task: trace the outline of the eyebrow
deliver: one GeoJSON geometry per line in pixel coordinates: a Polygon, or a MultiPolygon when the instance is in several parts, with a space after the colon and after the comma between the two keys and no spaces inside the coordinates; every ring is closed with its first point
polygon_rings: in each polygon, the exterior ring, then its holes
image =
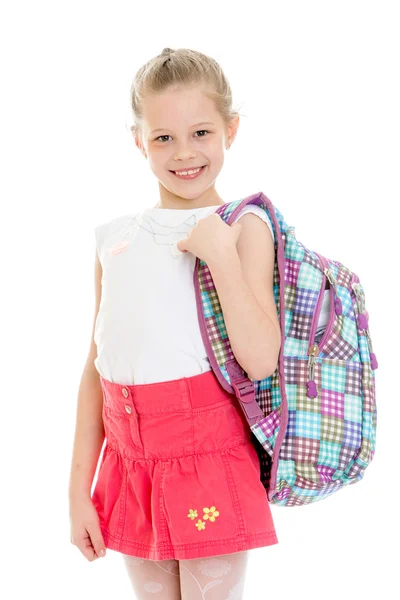
{"type": "MultiPolygon", "coordinates": [[[[214,123],[212,122],[201,122],[191,126],[193,127],[197,127],[201,125],[214,125],[214,123]]],[[[161,131],[165,131],[169,129],[167,128],[159,128],[151,131],[150,134],[152,134],[161,131]]]]}

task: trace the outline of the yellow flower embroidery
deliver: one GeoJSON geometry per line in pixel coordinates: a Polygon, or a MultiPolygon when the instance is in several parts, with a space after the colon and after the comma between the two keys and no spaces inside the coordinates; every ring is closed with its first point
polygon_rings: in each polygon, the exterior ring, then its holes
{"type": "Polygon", "coordinates": [[[192,520],[198,516],[197,510],[196,509],[192,510],[194,509],[189,509],[189,514],[187,516],[192,519],[192,520]]]}
{"type": "Polygon", "coordinates": [[[210,508],[206,507],[202,509],[205,514],[203,514],[203,519],[205,520],[209,519],[211,522],[215,522],[215,518],[219,516],[219,511],[217,511],[215,506],[211,506],[210,508]]]}
{"type": "Polygon", "coordinates": [[[199,519],[197,523],[195,524],[199,531],[205,529],[205,523],[199,519]]]}

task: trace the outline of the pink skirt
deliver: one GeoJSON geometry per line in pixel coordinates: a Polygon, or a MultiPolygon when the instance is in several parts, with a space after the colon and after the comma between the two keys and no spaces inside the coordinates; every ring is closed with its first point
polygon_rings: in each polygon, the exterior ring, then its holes
{"type": "Polygon", "coordinates": [[[92,499],[99,516],[102,533],[106,547],[126,554],[151,560],[186,559],[227,554],[278,543],[266,491],[260,480],[260,462],[251,438],[252,434],[237,398],[222,388],[212,370],[192,377],[141,385],[121,385],[100,377],[103,391],[103,414],[106,442],[92,499]]]}

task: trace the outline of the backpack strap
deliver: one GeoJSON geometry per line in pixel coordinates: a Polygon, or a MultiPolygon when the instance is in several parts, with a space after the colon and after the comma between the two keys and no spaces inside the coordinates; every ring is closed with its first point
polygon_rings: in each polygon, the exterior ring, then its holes
{"type": "MultiPolygon", "coordinates": [[[[225,361],[224,366],[229,378],[229,382],[222,372],[211,343],[206,324],[203,309],[199,274],[202,268],[207,268],[204,262],[197,258],[194,273],[194,281],[197,309],[202,336],[211,366],[222,387],[237,397],[247,420],[250,426],[260,421],[265,416],[257,401],[254,383],[239,364],[234,356],[225,361]]],[[[229,225],[233,223],[240,212],[248,204],[257,204],[267,211],[275,231],[275,242],[280,283],[280,322],[281,332],[285,331],[284,322],[285,314],[284,305],[285,301],[284,292],[284,244],[275,209],[272,203],[262,191],[241,200],[223,204],[214,211],[229,225]]],[[[283,393],[284,403],[287,394],[283,393]]],[[[282,339],[282,350],[284,344],[282,339]]],[[[225,345],[228,340],[224,340],[225,345]]]]}

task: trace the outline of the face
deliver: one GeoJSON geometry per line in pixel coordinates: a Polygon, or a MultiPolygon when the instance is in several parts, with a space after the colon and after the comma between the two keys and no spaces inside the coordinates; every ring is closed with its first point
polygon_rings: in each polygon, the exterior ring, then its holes
{"type": "Polygon", "coordinates": [[[152,94],[146,97],[143,104],[143,122],[140,134],[135,137],[136,144],[148,160],[152,171],[159,181],[161,202],[166,207],[174,205],[181,208],[190,201],[191,206],[215,205],[223,203],[215,189],[215,181],[223,165],[225,149],[232,144],[239,124],[239,116],[227,125],[217,110],[213,101],[204,92],[205,88],[198,85],[171,87],[158,94],[152,94]],[[197,169],[202,168],[200,172],[183,178],[176,175],[175,171],[197,169]]]}

